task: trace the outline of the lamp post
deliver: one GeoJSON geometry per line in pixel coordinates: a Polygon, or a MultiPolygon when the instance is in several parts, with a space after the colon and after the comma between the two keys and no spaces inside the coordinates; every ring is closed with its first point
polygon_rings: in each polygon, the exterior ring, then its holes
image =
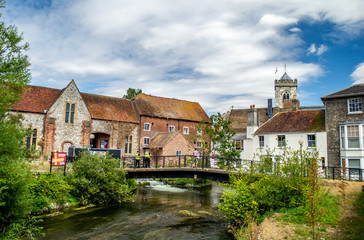
{"type": "Polygon", "coordinates": [[[301,138],[298,142],[300,146],[300,160],[301,164],[300,162],[301,166],[301,174],[303,175],[305,171],[302,157],[302,151],[303,141],[301,138]]]}
{"type": "Polygon", "coordinates": [[[95,137],[95,135],[94,134],[90,134],[90,145],[92,149],[93,145],[93,141],[95,137]]]}

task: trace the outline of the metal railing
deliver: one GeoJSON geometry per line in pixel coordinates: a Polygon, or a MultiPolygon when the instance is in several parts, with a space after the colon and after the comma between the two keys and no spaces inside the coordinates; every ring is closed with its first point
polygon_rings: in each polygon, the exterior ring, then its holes
{"type": "MultiPolygon", "coordinates": [[[[214,169],[233,170],[241,170],[247,173],[256,173],[275,174],[279,175],[278,169],[282,163],[278,162],[271,162],[270,164],[262,163],[261,161],[251,160],[235,159],[215,157],[213,160],[214,162],[214,169]]],[[[208,156],[203,156],[195,158],[193,155],[182,155],[180,156],[151,156],[150,161],[150,168],[203,168],[211,168],[211,158],[208,156]]],[[[342,179],[344,176],[346,180],[359,181],[364,181],[364,169],[356,168],[347,168],[346,172],[344,175],[341,167],[333,167],[319,166],[319,173],[322,178],[331,179],[342,179]]],[[[134,156],[122,157],[122,166],[125,168],[138,168],[134,156]]],[[[305,166],[298,166],[297,172],[303,175],[307,175],[307,171],[305,166]]],[[[144,157],[140,157],[139,168],[145,168],[147,165],[144,157]]]]}

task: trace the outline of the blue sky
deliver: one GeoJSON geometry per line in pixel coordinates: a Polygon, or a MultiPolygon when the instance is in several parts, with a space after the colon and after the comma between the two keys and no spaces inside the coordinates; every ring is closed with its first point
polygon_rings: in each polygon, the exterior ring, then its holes
{"type": "Polygon", "coordinates": [[[31,60],[32,80],[33,85],[57,88],[64,88],[73,78],[81,91],[91,93],[122,97],[129,87],[142,89],[146,93],[158,96],[175,98],[199,102],[208,114],[228,111],[232,105],[235,108],[247,108],[254,103],[258,107],[266,107],[268,97],[274,99],[274,79],[278,79],[284,74],[284,64],[290,77],[298,79],[298,98],[303,106],[322,105],[320,97],[350,86],[355,83],[364,83],[364,0],[341,1],[335,0],[305,1],[283,0],[279,1],[261,0],[211,0],[207,1],[181,0],[170,1],[166,0],[75,0],[71,1],[63,0],[54,1],[48,0],[8,0],[6,8],[2,10],[5,23],[16,25],[31,48],[28,54],[31,60]]]}

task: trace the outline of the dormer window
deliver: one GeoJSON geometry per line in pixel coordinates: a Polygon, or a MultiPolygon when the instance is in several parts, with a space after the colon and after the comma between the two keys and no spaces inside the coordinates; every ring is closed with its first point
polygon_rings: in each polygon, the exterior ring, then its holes
{"type": "Polygon", "coordinates": [[[74,124],[75,108],[75,104],[67,103],[66,102],[65,111],[65,123],[68,124],[74,124]]]}

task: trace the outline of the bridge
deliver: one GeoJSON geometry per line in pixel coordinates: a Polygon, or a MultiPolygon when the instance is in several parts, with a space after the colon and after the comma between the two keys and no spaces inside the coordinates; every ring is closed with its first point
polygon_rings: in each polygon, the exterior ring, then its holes
{"type": "MultiPolygon", "coordinates": [[[[127,178],[193,178],[208,179],[226,182],[229,181],[229,174],[233,172],[226,169],[244,170],[244,172],[251,173],[256,173],[257,166],[262,164],[258,161],[238,159],[214,158],[214,164],[211,163],[211,159],[208,157],[200,157],[196,159],[189,155],[185,155],[183,156],[152,156],[149,162],[142,158],[138,166],[135,161],[134,157],[123,158],[120,163],[127,172],[127,178]]],[[[341,168],[337,167],[321,166],[319,170],[322,178],[331,179],[339,179],[342,177],[341,168]]],[[[347,172],[346,176],[347,180],[364,181],[364,169],[356,168],[347,168],[347,172]]],[[[270,170],[265,173],[269,174],[275,173],[280,164],[279,162],[272,162],[270,170]]]]}
{"type": "Polygon", "coordinates": [[[126,178],[189,178],[210,179],[216,181],[220,181],[225,182],[229,181],[229,172],[225,170],[206,168],[196,168],[186,167],[176,168],[169,167],[165,168],[126,168],[127,174],[126,178]]]}

